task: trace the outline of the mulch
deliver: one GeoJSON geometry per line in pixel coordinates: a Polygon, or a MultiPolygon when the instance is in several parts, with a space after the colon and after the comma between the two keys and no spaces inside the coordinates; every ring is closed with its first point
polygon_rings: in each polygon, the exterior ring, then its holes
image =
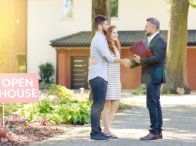
{"type": "Polygon", "coordinates": [[[64,126],[64,128],[57,126],[52,125],[54,126],[48,125],[50,126],[45,126],[39,123],[35,123],[29,124],[27,122],[23,121],[9,121],[8,123],[7,121],[5,128],[0,128],[0,146],[16,146],[18,145],[23,146],[30,144],[34,142],[42,141],[61,134],[65,133],[64,126]]]}

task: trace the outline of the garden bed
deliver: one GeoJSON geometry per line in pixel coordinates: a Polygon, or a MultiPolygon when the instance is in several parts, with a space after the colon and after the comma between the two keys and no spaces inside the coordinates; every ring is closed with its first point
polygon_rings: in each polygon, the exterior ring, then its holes
{"type": "MultiPolygon", "coordinates": [[[[27,145],[36,142],[42,141],[58,135],[61,135],[76,126],[79,126],[90,123],[90,111],[91,103],[85,95],[75,94],[70,90],[62,86],[54,84],[50,86],[50,90],[41,94],[40,97],[40,102],[36,104],[5,104],[6,125],[5,128],[7,130],[0,128],[0,146],[7,145],[27,145]]],[[[118,112],[129,109],[133,107],[124,103],[120,103],[118,112]]],[[[2,110],[0,110],[0,115],[2,118],[2,110]]]]}
{"type": "MultiPolygon", "coordinates": [[[[6,145],[4,146],[21,145],[27,145],[34,142],[42,141],[55,136],[63,134],[63,133],[69,129],[71,128],[65,125],[61,126],[44,126],[39,123],[26,124],[25,122],[19,122],[21,123],[15,122],[15,124],[7,125],[6,126],[6,131],[3,131],[3,132],[7,132],[6,133],[10,139],[8,142],[7,139],[2,139],[1,137],[0,144],[2,146],[6,145]]],[[[1,134],[2,132],[2,130],[1,128],[1,134]]]]}

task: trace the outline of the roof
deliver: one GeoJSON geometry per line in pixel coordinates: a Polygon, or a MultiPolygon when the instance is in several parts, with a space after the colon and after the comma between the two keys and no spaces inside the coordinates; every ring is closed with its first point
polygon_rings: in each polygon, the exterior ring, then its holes
{"type": "MultiPolygon", "coordinates": [[[[49,41],[51,42],[51,46],[56,47],[77,47],[75,46],[82,47],[88,47],[90,46],[91,38],[91,31],[82,31],[77,33],[63,37],[53,40],[49,41]]],[[[144,36],[144,31],[118,31],[120,41],[122,46],[127,46],[131,45],[140,40],[145,39],[146,39],[145,34],[144,36]]],[[[188,40],[187,44],[190,46],[196,45],[196,30],[188,30],[188,40]]],[[[167,40],[167,31],[165,30],[161,31],[160,30],[161,35],[167,40]]]]}

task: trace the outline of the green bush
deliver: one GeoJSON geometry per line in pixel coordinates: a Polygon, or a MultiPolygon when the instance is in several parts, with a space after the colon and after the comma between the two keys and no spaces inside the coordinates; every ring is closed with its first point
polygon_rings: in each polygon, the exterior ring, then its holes
{"type": "Polygon", "coordinates": [[[38,105],[36,104],[24,104],[15,112],[18,114],[22,117],[26,119],[30,122],[33,122],[38,121],[42,118],[37,114],[39,114],[38,105]]]}
{"type": "Polygon", "coordinates": [[[42,113],[51,113],[52,111],[53,109],[54,111],[54,108],[50,101],[48,100],[44,100],[40,102],[38,106],[39,112],[42,113]]]}
{"type": "Polygon", "coordinates": [[[60,98],[63,99],[73,99],[74,97],[73,92],[72,91],[68,89],[63,86],[54,84],[53,84],[50,86],[49,95],[55,95],[60,98]]]}
{"type": "Polygon", "coordinates": [[[90,103],[89,101],[69,100],[62,99],[60,100],[55,100],[57,101],[51,100],[44,100],[39,103],[40,104],[34,105],[30,104],[26,104],[22,107],[18,109],[17,113],[22,116],[26,117],[29,122],[33,122],[42,120],[46,120],[54,124],[79,124],[81,125],[86,124],[90,122],[90,103]]]}
{"type": "Polygon", "coordinates": [[[50,83],[45,83],[44,81],[40,81],[42,82],[39,82],[39,89],[41,90],[45,90],[43,89],[48,90],[49,90],[51,85],[50,83]]]}
{"type": "Polygon", "coordinates": [[[124,103],[120,102],[119,105],[118,111],[119,110],[126,110],[130,108],[130,106],[124,103]]]}
{"type": "Polygon", "coordinates": [[[141,95],[146,94],[146,86],[145,85],[141,85],[141,86],[135,89],[131,90],[131,93],[135,95],[141,95]]]}
{"type": "Polygon", "coordinates": [[[59,108],[56,109],[56,111],[60,116],[61,114],[64,123],[81,124],[86,124],[90,122],[90,102],[88,101],[69,100],[66,101],[62,100],[57,103],[60,105],[59,108]]]}
{"type": "MultiPolygon", "coordinates": [[[[5,109],[5,116],[9,116],[18,110],[22,105],[20,104],[6,103],[5,105],[4,103],[5,109]]],[[[2,118],[2,110],[3,104],[0,104],[0,115],[2,118]]]]}
{"type": "Polygon", "coordinates": [[[81,124],[86,124],[90,122],[90,103],[87,101],[83,102],[79,101],[75,102],[77,101],[73,101],[69,103],[68,102],[65,104],[61,104],[61,108],[58,109],[58,113],[60,116],[61,114],[64,120],[64,123],[81,124]]]}
{"type": "MultiPolygon", "coordinates": [[[[13,113],[17,114],[24,118],[30,122],[35,122],[48,121],[49,123],[58,124],[79,124],[81,125],[86,124],[90,122],[90,108],[91,104],[89,100],[86,100],[82,101],[74,99],[74,96],[71,90],[67,89],[63,86],[52,84],[50,87],[50,93],[51,95],[55,95],[60,98],[56,100],[54,100],[44,99],[37,104],[6,104],[5,108],[6,114],[6,116],[12,116],[13,113]]],[[[2,115],[2,109],[0,112],[1,112],[2,115]]]]}
{"type": "Polygon", "coordinates": [[[45,64],[41,64],[39,67],[39,74],[41,78],[40,82],[49,83],[53,83],[53,81],[52,77],[54,74],[54,67],[51,63],[47,63],[45,64]]]}

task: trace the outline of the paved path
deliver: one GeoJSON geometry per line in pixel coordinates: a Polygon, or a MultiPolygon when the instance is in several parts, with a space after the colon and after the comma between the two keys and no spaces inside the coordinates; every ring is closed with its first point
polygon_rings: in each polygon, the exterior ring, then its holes
{"type": "Polygon", "coordinates": [[[87,125],[75,128],[68,132],[63,135],[50,139],[41,143],[32,144],[32,146],[45,145],[50,146],[112,146],[196,146],[196,95],[191,95],[187,96],[162,96],[163,113],[164,121],[164,139],[162,140],[150,141],[146,142],[138,140],[138,138],[148,133],[147,129],[149,125],[149,121],[148,112],[145,106],[145,97],[143,96],[128,98],[124,97],[123,102],[132,102],[141,106],[132,108],[133,109],[122,112],[117,114],[113,123],[112,127],[112,131],[120,137],[116,140],[111,140],[103,142],[89,140],[89,133],[90,129],[89,125],[87,125]]]}

